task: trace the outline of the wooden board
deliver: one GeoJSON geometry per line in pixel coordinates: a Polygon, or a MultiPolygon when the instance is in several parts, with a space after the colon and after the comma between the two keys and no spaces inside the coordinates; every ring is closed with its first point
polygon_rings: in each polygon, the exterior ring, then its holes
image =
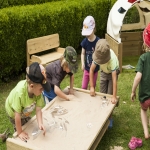
{"type": "Polygon", "coordinates": [[[123,42],[123,56],[140,56],[142,52],[142,48],[143,42],[141,41],[125,41],[127,42],[123,42]]]}
{"type": "MultiPolygon", "coordinates": [[[[95,150],[98,144],[108,127],[109,123],[108,119],[112,113],[112,112],[116,105],[110,102],[112,95],[109,95],[97,92],[95,97],[91,97],[88,90],[78,89],[80,88],[74,88],[75,92],[75,98],[70,101],[65,101],[57,97],[49,103],[42,109],[43,113],[43,119],[47,132],[45,138],[42,134],[42,131],[35,139],[32,135],[33,130],[37,127],[37,124],[35,116],[25,125],[23,126],[23,130],[27,131],[30,138],[27,143],[22,141],[17,137],[15,132],[14,134],[14,138],[8,138],[6,144],[7,142],[7,150],[61,150],[95,150]],[[62,115],[57,115],[53,118],[51,114],[52,110],[57,107],[61,107],[67,110],[67,113],[62,115]],[[102,105],[102,97],[105,95],[108,100],[108,104],[102,105]],[[56,127],[51,125],[55,123],[56,127]]],[[[68,87],[63,91],[68,92],[68,87]]],[[[119,96],[118,99],[119,101],[119,96]]]]}
{"type": "Polygon", "coordinates": [[[122,42],[127,41],[132,41],[130,42],[135,41],[143,41],[143,37],[142,36],[143,32],[139,31],[140,32],[121,32],[121,36],[120,34],[121,40],[122,42]]]}
{"type": "MultiPolygon", "coordinates": [[[[41,37],[31,39],[27,40],[27,51],[26,49],[27,57],[27,66],[29,66],[32,62],[36,62],[35,61],[40,63],[40,62],[45,65],[47,63],[49,63],[49,61],[46,62],[46,59],[44,62],[37,57],[39,56],[36,56],[36,53],[42,52],[44,51],[56,49],[57,50],[60,44],[59,38],[59,34],[51,34],[53,35],[49,35],[41,37]],[[35,55],[34,59],[31,60],[31,56],[34,54],[35,55]]],[[[59,54],[58,53],[57,59],[59,58],[59,54]]]]}
{"type": "Polygon", "coordinates": [[[47,50],[59,47],[60,43],[59,42],[59,34],[54,34],[46,36],[45,36],[32,39],[27,40],[27,50],[29,54],[33,54],[47,50]]]}
{"type": "Polygon", "coordinates": [[[119,62],[120,71],[122,72],[122,43],[117,42],[117,41],[107,34],[105,34],[105,37],[109,44],[111,49],[113,50],[118,58],[119,62]]]}

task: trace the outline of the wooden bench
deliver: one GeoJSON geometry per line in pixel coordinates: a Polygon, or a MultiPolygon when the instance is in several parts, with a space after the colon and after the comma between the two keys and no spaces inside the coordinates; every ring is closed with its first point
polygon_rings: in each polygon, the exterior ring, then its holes
{"type": "Polygon", "coordinates": [[[59,34],[54,34],[46,36],[45,36],[32,39],[27,40],[27,66],[28,66],[33,62],[37,62],[45,66],[49,63],[58,59],[63,55],[65,49],[64,48],[60,48],[59,34]],[[40,52],[44,52],[47,51],[48,53],[40,55],[40,52]],[[49,52],[50,51],[52,52],[49,52]]]}

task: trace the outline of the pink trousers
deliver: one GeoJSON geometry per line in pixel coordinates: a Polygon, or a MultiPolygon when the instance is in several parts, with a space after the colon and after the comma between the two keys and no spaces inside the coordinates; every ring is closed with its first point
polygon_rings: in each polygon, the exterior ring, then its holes
{"type": "MultiPolygon", "coordinates": [[[[89,71],[85,70],[84,70],[82,82],[82,89],[87,89],[88,88],[89,80],[89,74],[90,76],[89,71]]],[[[95,72],[94,75],[94,80],[93,78],[94,84],[94,88],[96,86],[96,82],[98,74],[98,72],[95,72]]]]}

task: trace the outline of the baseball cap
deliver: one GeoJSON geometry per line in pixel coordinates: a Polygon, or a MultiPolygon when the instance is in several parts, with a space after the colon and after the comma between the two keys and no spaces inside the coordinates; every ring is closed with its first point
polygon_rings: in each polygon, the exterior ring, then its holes
{"type": "Polygon", "coordinates": [[[69,68],[71,72],[76,73],[78,68],[77,58],[77,54],[75,49],[73,47],[69,46],[68,46],[65,48],[64,57],[68,63],[69,68]]]}
{"type": "Polygon", "coordinates": [[[42,73],[41,71],[42,71],[39,63],[37,62],[33,62],[29,67],[29,72],[27,74],[28,77],[32,82],[41,84],[44,90],[48,92],[49,92],[51,88],[50,84],[46,81],[46,79],[42,73]]]}
{"type": "Polygon", "coordinates": [[[110,55],[110,47],[107,41],[105,40],[107,39],[101,39],[97,41],[95,48],[95,50],[92,56],[94,61],[98,64],[103,64],[107,63],[110,59],[111,58],[110,55]]]}
{"type": "Polygon", "coordinates": [[[147,27],[144,29],[143,34],[143,40],[146,46],[148,46],[150,49],[150,22],[147,27]]]}
{"type": "Polygon", "coordinates": [[[92,16],[88,16],[84,19],[83,23],[82,34],[84,36],[92,35],[91,34],[93,31],[95,27],[95,21],[93,17],[92,16]]]}

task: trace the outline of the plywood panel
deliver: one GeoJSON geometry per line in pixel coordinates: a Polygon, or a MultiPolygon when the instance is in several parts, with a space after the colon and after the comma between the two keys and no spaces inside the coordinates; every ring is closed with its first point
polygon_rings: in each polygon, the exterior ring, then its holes
{"type": "Polygon", "coordinates": [[[60,43],[59,42],[59,35],[57,34],[53,34],[51,35],[45,36],[37,38],[27,40],[27,51],[29,54],[33,54],[47,50],[59,47],[60,43]]]}
{"type": "Polygon", "coordinates": [[[120,34],[121,40],[122,42],[127,41],[142,41],[143,40],[142,33],[143,32],[121,32],[121,36],[120,34]]]}
{"type": "MultiPolygon", "coordinates": [[[[57,97],[44,107],[43,110],[44,125],[45,125],[47,132],[45,138],[42,134],[42,132],[34,139],[32,135],[33,129],[38,126],[35,117],[32,118],[30,122],[29,122],[23,127],[25,131],[29,134],[30,138],[27,143],[23,142],[17,137],[12,140],[10,139],[7,140],[7,146],[8,150],[15,150],[19,147],[17,143],[20,145],[22,145],[21,150],[39,149],[42,150],[80,150],[94,150],[105,132],[109,124],[108,119],[116,105],[110,102],[112,95],[102,94],[97,92],[97,97],[91,97],[88,90],[78,89],[80,88],[74,88],[75,92],[75,98],[70,101],[65,101],[57,97]],[[58,114],[53,116],[51,112],[55,107],[61,107],[67,110],[67,114],[59,115],[58,114]],[[107,99],[107,103],[102,103],[102,99],[104,95],[105,95],[107,99]],[[55,123],[56,127],[51,125],[55,123]],[[9,145],[13,145],[12,147],[9,145]]],[[[64,92],[68,92],[68,88],[66,88],[64,92]]]]}
{"type": "Polygon", "coordinates": [[[143,42],[141,41],[125,41],[127,42],[123,42],[123,56],[140,56],[142,52],[142,46],[143,42]]]}
{"type": "Polygon", "coordinates": [[[111,49],[113,50],[118,58],[119,62],[120,70],[122,73],[122,43],[120,43],[115,40],[107,34],[105,34],[105,37],[109,44],[111,49]]]}

